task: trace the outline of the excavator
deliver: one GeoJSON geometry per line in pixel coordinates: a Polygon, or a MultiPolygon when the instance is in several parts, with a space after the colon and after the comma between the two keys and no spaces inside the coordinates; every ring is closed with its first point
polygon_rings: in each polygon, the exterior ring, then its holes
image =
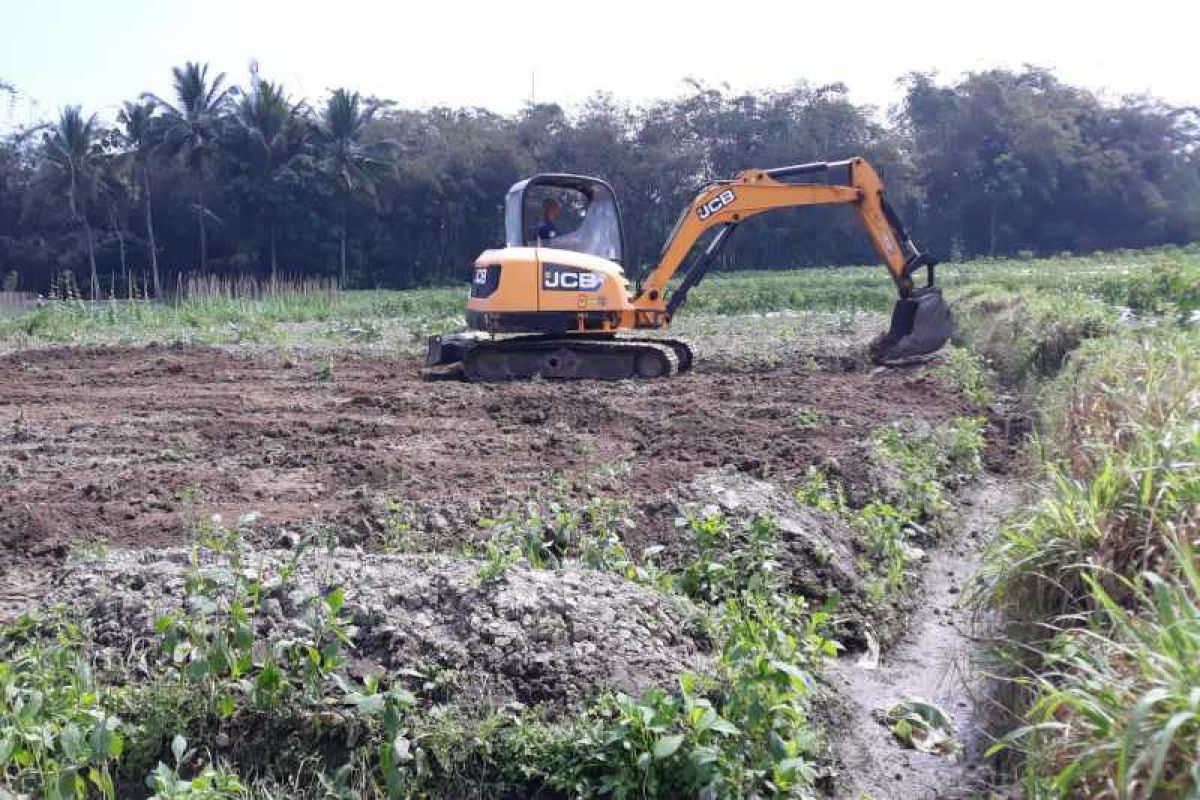
{"type": "Polygon", "coordinates": [[[953,332],[953,317],[934,280],[936,261],[919,251],[884,196],[881,178],[863,158],[854,159],[742,171],[729,180],[717,180],[704,187],[680,215],[655,264],[632,287],[623,270],[623,230],[616,197],[610,185],[598,178],[560,173],[542,173],[513,184],[505,197],[505,247],[484,251],[475,261],[467,308],[467,331],[429,338],[425,362],[428,373],[460,368],[469,381],[487,382],[528,379],[649,379],[670,377],[691,369],[694,354],[684,341],[636,334],[665,329],[743,221],[773,209],[837,203],[853,207],[890,274],[898,294],[889,329],[870,344],[871,359],[880,365],[910,361],[940,350],[953,332]],[[914,276],[924,268],[927,285],[915,287],[914,276]]]}

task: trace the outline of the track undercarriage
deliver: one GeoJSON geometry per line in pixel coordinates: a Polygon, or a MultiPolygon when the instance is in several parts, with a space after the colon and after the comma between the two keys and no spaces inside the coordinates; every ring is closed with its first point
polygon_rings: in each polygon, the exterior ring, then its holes
{"type": "Polygon", "coordinates": [[[535,378],[612,380],[668,378],[689,370],[693,359],[690,347],[682,341],[669,339],[534,335],[492,338],[475,334],[452,334],[448,336],[430,338],[426,361],[426,368],[460,364],[464,377],[473,382],[495,382],[535,378]]]}

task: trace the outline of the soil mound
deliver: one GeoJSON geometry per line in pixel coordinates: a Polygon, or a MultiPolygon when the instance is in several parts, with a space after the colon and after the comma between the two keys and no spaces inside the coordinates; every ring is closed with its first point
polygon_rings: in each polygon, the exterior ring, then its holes
{"type": "MultiPolygon", "coordinates": [[[[299,631],[312,601],[339,586],[346,592],[342,614],[350,621],[353,643],[350,672],[364,674],[379,670],[432,669],[456,671],[455,684],[461,690],[497,700],[549,701],[568,706],[584,702],[604,687],[636,693],[652,684],[671,686],[682,670],[705,672],[711,665],[698,610],[685,601],[668,597],[610,574],[574,569],[552,571],[513,566],[493,583],[480,582],[477,562],[451,557],[364,554],[348,550],[310,552],[294,564],[294,551],[274,550],[248,554],[244,563],[255,565],[244,577],[263,582],[264,599],[254,620],[262,640],[276,640],[299,631]]],[[[47,602],[65,604],[90,622],[99,646],[127,651],[155,640],[154,621],[167,612],[191,612],[212,604],[187,595],[186,582],[196,572],[216,585],[231,584],[239,577],[219,562],[192,567],[187,550],[175,548],[153,551],[113,551],[101,557],[70,558],[58,572],[47,602]]]]}
{"type": "Polygon", "coordinates": [[[745,523],[760,517],[770,518],[775,524],[780,544],[779,561],[788,574],[792,590],[809,598],[824,599],[835,590],[843,596],[854,596],[860,593],[863,581],[856,567],[855,534],[846,524],[833,515],[799,504],[792,494],[775,484],[726,468],[705,473],[677,489],[677,508],[682,515],[719,511],[731,519],[745,523]]]}

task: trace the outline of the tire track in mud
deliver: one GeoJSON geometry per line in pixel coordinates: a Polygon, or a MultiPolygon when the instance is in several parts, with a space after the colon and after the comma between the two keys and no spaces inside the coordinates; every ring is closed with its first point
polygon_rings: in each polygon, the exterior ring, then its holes
{"type": "Polygon", "coordinates": [[[1021,501],[1019,482],[1009,476],[986,473],[960,495],[960,522],[952,536],[929,551],[918,601],[908,621],[908,633],[881,655],[878,669],[867,669],[857,665],[859,654],[845,655],[829,672],[829,680],[843,700],[842,716],[833,732],[835,751],[841,764],[839,797],[878,800],[940,800],[978,797],[988,786],[983,754],[989,744],[980,707],[986,705],[985,684],[973,667],[983,647],[973,630],[975,623],[968,611],[960,607],[960,598],[981,562],[983,547],[999,524],[1021,501]],[[933,701],[953,717],[955,736],[963,747],[959,758],[925,753],[901,746],[877,714],[905,696],[933,701]]]}

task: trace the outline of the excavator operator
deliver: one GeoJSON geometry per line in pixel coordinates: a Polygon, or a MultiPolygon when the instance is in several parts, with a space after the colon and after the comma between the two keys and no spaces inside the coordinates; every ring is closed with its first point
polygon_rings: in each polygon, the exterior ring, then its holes
{"type": "Polygon", "coordinates": [[[553,198],[546,198],[542,204],[542,220],[535,233],[537,240],[544,241],[554,239],[557,235],[557,231],[555,223],[559,216],[561,211],[560,206],[557,200],[553,198]]]}

